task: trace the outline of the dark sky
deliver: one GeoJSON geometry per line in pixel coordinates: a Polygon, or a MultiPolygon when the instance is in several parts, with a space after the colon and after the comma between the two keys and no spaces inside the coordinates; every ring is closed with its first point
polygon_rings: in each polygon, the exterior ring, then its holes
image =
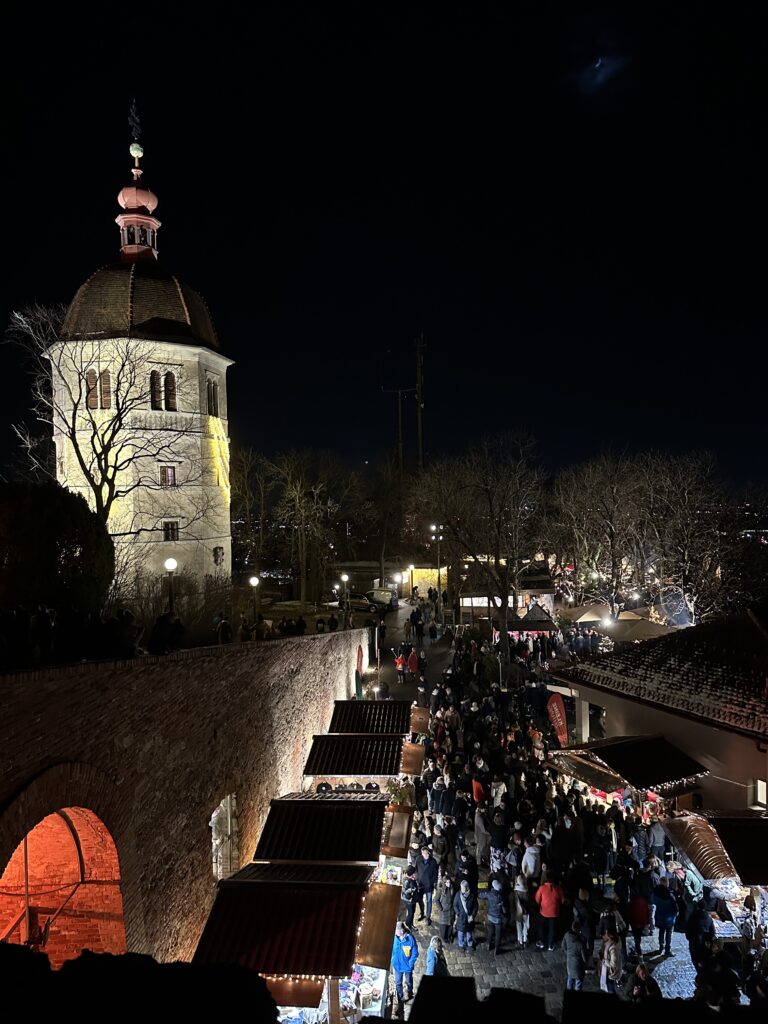
{"type": "MultiPolygon", "coordinates": [[[[117,256],[116,193],[129,178],[127,109],[135,92],[144,124],[145,182],[159,194],[161,260],[209,301],[224,349],[237,361],[229,376],[231,434],[269,452],[294,445],[332,447],[354,464],[374,457],[395,439],[395,403],[380,387],[413,385],[413,338],[422,330],[426,341],[426,427],[428,452],[456,451],[482,434],[523,426],[535,434],[551,467],[613,447],[712,448],[734,482],[764,482],[766,76],[760,5],[651,5],[545,4],[258,4],[255,13],[234,16],[231,7],[117,9],[73,23],[71,9],[43,20],[32,7],[6,18],[3,221],[6,259],[0,315],[30,301],[69,301],[81,281],[117,256]]],[[[26,408],[26,384],[18,381],[0,425],[2,455],[14,446],[8,422],[26,408]]],[[[0,351],[2,379],[18,375],[17,355],[0,351]]],[[[411,453],[413,402],[408,404],[411,453]]]]}

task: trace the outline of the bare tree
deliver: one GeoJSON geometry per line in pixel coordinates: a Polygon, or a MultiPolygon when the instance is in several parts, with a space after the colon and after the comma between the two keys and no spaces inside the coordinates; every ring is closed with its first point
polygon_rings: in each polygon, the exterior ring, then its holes
{"type": "Polygon", "coordinates": [[[228,471],[202,456],[198,438],[192,436],[201,429],[200,417],[188,414],[197,407],[196,382],[192,382],[188,404],[182,365],[170,365],[159,349],[150,342],[124,337],[106,339],[66,340],[61,334],[65,308],[35,306],[13,313],[6,339],[23,347],[31,363],[33,428],[19,423],[14,428],[31,465],[39,474],[51,476],[82,494],[114,538],[134,538],[161,530],[164,518],[181,519],[185,536],[194,539],[194,526],[206,520],[211,510],[210,492],[202,486],[207,475],[228,471]],[[173,470],[164,478],[157,468],[165,463],[173,470]],[[49,458],[51,437],[55,445],[55,462],[49,458]],[[162,418],[157,412],[162,401],[162,418]]]}
{"type": "Polygon", "coordinates": [[[502,662],[507,669],[510,661],[508,629],[510,597],[515,608],[523,559],[532,557],[536,550],[540,531],[543,476],[534,459],[532,439],[510,435],[499,438],[486,438],[461,458],[434,462],[417,484],[420,504],[424,515],[438,519],[454,548],[474,563],[477,578],[483,580],[500,623],[502,662]]]}
{"type": "Polygon", "coordinates": [[[262,568],[269,531],[269,500],[276,486],[274,467],[265,456],[249,446],[241,447],[233,447],[231,459],[232,509],[233,522],[237,524],[237,534],[244,549],[242,553],[249,570],[258,575],[262,568]]]}

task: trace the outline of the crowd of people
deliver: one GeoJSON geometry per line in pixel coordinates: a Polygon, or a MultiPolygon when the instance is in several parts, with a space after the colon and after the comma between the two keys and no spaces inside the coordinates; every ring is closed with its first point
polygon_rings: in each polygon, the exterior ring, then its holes
{"type": "MultiPolygon", "coordinates": [[[[404,907],[401,937],[413,956],[424,925],[438,933],[427,940],[439,951],[453,943],[469,958],[483,945],[494,955],[528,947],[564,951],[568,989],[580,990],[587,972],[594,971],[601,989],[638,1002],[662,997],[651,971],[657,961],[673,956],[672,930],[685,933],[699,993],[712,1006],[739,1000],[739,968],[714,933],[712,896],[694,872],[676,861],[661,824],[663,803],[654,814],[627,788],[609,803],[590,797],[588,787],[559,775],[547,760],[548,727],[544,705],[530,699],[537,691],[524,683],[532,677],[531,659],[517,658],[519,686],[507,691],[484,669],[483,645],[476,640],[453,644],[453,663],[431,682],[407,638],[396,652],[399,678],[418,677],[417,704],[431,711],[424,770],[416,785],[416,809],[402,893],[404,907]]],[[[412,990],[413,964],[392,960],[400,1008],[412,990]]]]}

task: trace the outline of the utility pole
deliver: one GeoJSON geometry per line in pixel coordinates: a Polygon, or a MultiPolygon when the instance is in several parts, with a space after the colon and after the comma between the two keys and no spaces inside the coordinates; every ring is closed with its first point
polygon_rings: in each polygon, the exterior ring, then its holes
{"type": "Polygon", "coordinates": [[[418,467],[421,472],[424,468],[424,437],[423,414],[424,407],[423,392],[423,355],[424,345],[423,332],[416,338],[416,391],[417,413],[418,459],[418,467]]]}
{"type": "Polygon", "coordinates": [[[398,461],[398,467],[401,481],[404,473],[404,444],[403,421],[403,406],[402,397],[404,394],[413,392],[415,388],[400,388],[386,389],[382,386],[382,393],[387,394],[393,393],[397,395],[397,421],[398,439],[397,443],[398,461]]]}

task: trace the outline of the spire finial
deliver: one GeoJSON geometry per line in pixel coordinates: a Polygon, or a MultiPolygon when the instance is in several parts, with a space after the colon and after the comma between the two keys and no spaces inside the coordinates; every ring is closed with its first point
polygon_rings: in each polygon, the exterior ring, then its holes
{"type": "Polygon", "coordinates": [[[137,109],[135,96],[134,96],[129,112],[128,121],[132,134],[134,140],[129,149],[131,155],[134,157],[135,165],[133,173],[136,180],[142,175],[139,169],[139,163],[140,159],[144,154],[143,148],[139,142],[142,130],[140,120],[137,109]]]}

